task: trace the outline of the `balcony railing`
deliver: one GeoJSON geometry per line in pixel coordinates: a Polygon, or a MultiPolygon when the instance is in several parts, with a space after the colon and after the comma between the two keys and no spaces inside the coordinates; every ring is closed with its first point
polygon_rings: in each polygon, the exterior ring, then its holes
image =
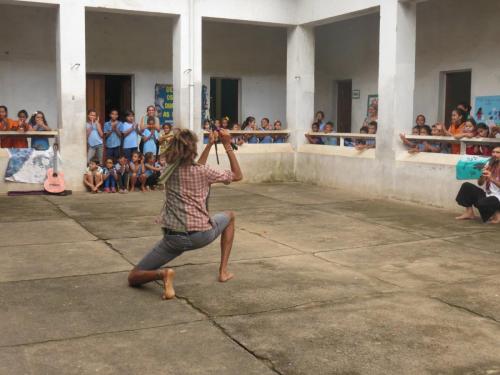
{"type": "Polygon", "coordinates": [[[436,143],[436,142],[441,143],[460,144],[460,154],[465,154],[467,145],[489,145],[500,146],[500,138],[465,138],[457,139],[453,137],[447,136],[432,136],[410,135],[406,135],[406,139],[410,141],[428,141],[436,143]]]}

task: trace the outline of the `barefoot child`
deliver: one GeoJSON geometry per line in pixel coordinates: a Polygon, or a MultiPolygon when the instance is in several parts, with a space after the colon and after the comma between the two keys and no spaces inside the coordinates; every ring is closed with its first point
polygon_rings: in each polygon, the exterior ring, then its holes
{"type": "Polygon", "coordinates": [[[156,162],[153,152],[147,152],[144,157],[144,173],[146,177],[145,184],[148,190],[153,190],[157,183],[158,179],[160,175],[161,168],[160,163],[156,162]]]}
{"type": "Polygon", "coordinates": [[[126,193],[128,192],[129,184],[129,173],[130,169],[128,161],[125,157],[126,156],[121,156],[115,166],[115,169],[117,177],[117,182],[118,188],[120,193],[126,193]]]}
{"type": "Polygon", "coordinates": [[[118,179],[116,170],[114,168],[112,159],[108,158],[106,161],[105,166],[103,169],[103,182],[104,192],[111,193],[116,193],[117,179],[118,179]]]}
{"type": "Polygon", "coordinates": [[[150,153],[156,156],[157,150],[157,146],[159,138],[159,132],[155,128],[155,117],[147,117],[147,127],[143,130],[142,134],[143,148],[143,154],[150,153]]]}
{"type": "Polygon", "coordinates": [[[99,161],[96,159],[92,159],[89,163],[88,167],[84,175],[84,182],[85,186],[89,189],[91,193],[98,193],[100,187],[102,186],[103,182],[102,170],[99,166],[99,161]]]}
{"type": "Polygon", "coordinates": [[[104,131],[104,137],[106,141],[106,157],[112,159],[115,163],[119,158],[120,154],[121,138],[120,128],[122,123],[118,120],[119,116],[118,110],[114,109],[110,113],[110,120],[104,124],[103,133],[104,131]]]}
{"type": "Polygon", "coordinates": [[[145,189],[142,184],[145,183],[146,177],[144,174],[143,155],[136,151],[132,153],[132,159],[129,165],[130,175],[130,192],[134,192],[137,185],[142,185],[140,186],[144,188],[143,192],[145,189]]]}
{"type": "Polygon", "coordinates": [[[161,268],[186,251],[198,249],[204,247],[212,242],[221,235],[221,260],[218,276],[219,282],[225,282],[234,277],[227,268],[233,242],[235,229],[235,217],[233,212],[228,211],[209,217],[206,201],[208,197],[210,186],[215,183],[221,183],[228,184],[242,179],[242,174],[237,160],[231,145],[231,135],[225,130],[221,130],[219,136],[228,156],[231,170],[221,171],[205,165],[209,155],[211,147],[215,144],[217,135],[211,132],[209,141],[197,163],[195,162],[198,140],[196,134],[186,129],[182,129],[176,132],[165,155],[167,167],[160,178],[160,183],[165,184],[166,198],[160,221],[163,228],[164,236],[138,264],[129,274],[128,281],[130,286],[138,286],[156,280],[163,280],[164,284],[163,299],[170,299],[175,297],[173,282],[175,274],[174,270],[170,268],[161,268]]]}

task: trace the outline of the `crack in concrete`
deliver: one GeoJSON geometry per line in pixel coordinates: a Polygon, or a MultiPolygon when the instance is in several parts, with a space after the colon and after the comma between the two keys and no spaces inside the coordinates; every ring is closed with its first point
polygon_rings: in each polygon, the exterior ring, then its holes
{"type": "Polygon", "coordinates": [[[500,320],[498,320],[494,317],[487,315],[482,314],[478,312],[467,307],[452,303],[445,300],[439,297],[433,296],[427,296],[430,298],[437,301],[449,306],[450,307],[458,309],[469,313],[482,318],[485,319],[489,320],[497,324],[500,324],[500,320]]]}
{"type": "Polygon", "coordinates": [[[97,337],[109,334],[116,334],[134,332],[151,329],[156,329],[176,326],[199,322],[207,321],[207,319],[198,319],[194,320],[173,323],[169,323],[160,325],[143,327],[130,329],[118,330],[105,331],[92,333],[85,335],[76,336],[64,338],[52,339],[45,340],[34,342],[25,343],[10,345],[0,345],[0,349],[11,348],[40,345],[42,344],[62,342],[83,339],[93,337],[97,337]]]}
{"type": "Polygon", "coordinates": [[[239,230],[244,231],[251,234],[255,235],[264,239],[275,243],[289,248],[299,252],[303,254],[310,254],[310,252],[306,252],[302,250],[276,240],[269,238],[262,234],[258,232],[254,232],[249,230],[245,228],[239,228],[239,230]]]}
{"type": "Polygon", "coordinates": [[[252,356],[266,365],[270,370],[279,375],[284,375],[276,367],[272,360],[268,358],[258,354],[239,341],[235,338],[221,325],[211,316],[207,312],[190,301],[188,297],[182,296],[177,294],[176,298],[184,301],[196,311],[204,315],[210,323],[222,333],[226,337],[252,356]]]}

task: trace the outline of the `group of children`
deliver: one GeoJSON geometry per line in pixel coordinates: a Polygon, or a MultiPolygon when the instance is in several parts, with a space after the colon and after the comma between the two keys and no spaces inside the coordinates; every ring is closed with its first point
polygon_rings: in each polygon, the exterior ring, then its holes
{"type": "MultiPolygon", "coordinates": [[[[204,131],[209,131],[212,129],[224,129],[236,131],[242,130],[249,131],[279,131],[283,129],[281,120],[277,120],[271,123],[269,119],[265,117],[261,119],[260,126],[258,126],[255,117],[249,116],[241,125],[238,123],[230,124],[230,120],[227,116],[220,120],[216,119],[215,121],[205,120],[203,126],[204,131]]],[[[242,135],[233,135],[233,143],[240,146],[245,143],[254,144],[261,143],[265,144],[274,143],[286,143],[287,134],[276,134],[272,135],[268,134],[242,134],[242,135]]],[[[208,135],[205,134],[204,139],[204,143],[208,143],[208,135]]]]}
{"type": "MultiPolygon", "coordinates": [[[[8,108],[4,105],[0,105],[0,131],[15,131],[19,133],[24,133],[28,131],[49,131],[51,130],[42,111],[37,111],[30,116],[29,116],[27,111],[23,109],[17,112],[17,121],[8,117],[8,108]]],[[[29,146],[27,137],[15,136],[0,136],[0,148],[26,148],[30,147],[36,150],[43,151],[49,149],[49,142],[47,137],[39,137],[35,136],[31,137],[31,145],[29,146]]]]}
{"type": "MultiPolygon", "coordinates": [[[[316,133],[323,132],[325,136],[321,136],[306,134],[306,138],[310,144],[323,145],[331,145],[336,146],[338,143],[338,138],[331,136],[327,136],[329,134],[334,134],[334,126],[333,122],[329,121],[322,126],[319,122],[314,122],[311,126],[311,132],[316,133]]],[[[370,138],[368,139],[358,139],[344,138],[344,147],[353,147],[359,151],[363,151],[377,147],[375,139],[370,138]]],[[[377,121],[373,120],[362,126],[359,132],[362,134],[376,135],[378,126],[377,121]]]]}
{"type": "MultiPolygon", "coordinates": [[[[425,115],[418,115],[416,119],[416,124],[412,129],[412,135],[433,136],[451,136],[457,140],[477,138],[485,139],[490,138],[495,138],[497,134],[500,134],[500,127],[494,125],[491,129],[486,123],[477,123],[463,108],[457,108],[452,111],[450,127],[447,129],[443,123],[437,123],[431,126],[425,124],[426,120],[425,115]]],[[[410,153],[428,152],[435,153],[443,153],[460,154],[460,143],[454,143],[434,141],[409,141],[403,132],[400,136],[403,143],[408,149],[410,153]]],[[[493,146],[486,144],[470,144],[466,146],[466,155],[491,156],[493,146]]]]}
{"type": "Polygon", "coordinates": [[[140,123],[135,123],[135,115],[133,111],[125,111],[124,122],[119,121],[119,113],[116,109],[109,113],[110,118],[101,129],[98,115],[95,110],[88,110],[88,121],[86,125],[88,149],[88,166],[84,176],[84,183],[91,193],[96,193],[102,190],[108,193],[125,193],[139,189],[144,192],[155,189],[158,179],[166,165],[165,159],[160,156],[166,149],[172,136],[172,124],[167,123],[160,127],[159,120],[155,115],[155,110],[154,106],[148,106],[146,115],[141,118],[140,123]],[[103,154],[104,149],[106,153],[106,157],[102,166],[103,154]]]}

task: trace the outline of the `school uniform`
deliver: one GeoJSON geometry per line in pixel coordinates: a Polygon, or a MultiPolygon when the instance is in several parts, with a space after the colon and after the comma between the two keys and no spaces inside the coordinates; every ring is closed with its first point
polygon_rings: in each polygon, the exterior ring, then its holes
{"type": "Polygon", "coordinates": [[[99,160],[99,163],[102,163],[103,155],[103,141],[97,129],[97,123],[90,124],[92,123],[87,123],[86,126],[87,130],[91,130],[90,134],[89,134],[87,139],[88,147],[88,151],[87,160],[88,162],[95,157],[99,160]]]}
{"type": "Polygon", "coordinates": [[[128,189],[129,183],[129,171],[130,169],[129,164],[125,164],[123,167],[120,163],[116,163],[115,168],[117,179],[117,184],[119,189],[121,190],[128,189]]]}
{"type": "MultiPolygon", "coordinates": [[[[120,156],[121,136],[116,132],[112,130],[112,124],[110,120],[104,124],[103,133],[111,133],[106,139],[106,157],[111,158],[116,161],[120,156]]],[[[118,121],[117,126],[118,132],[120,129],[121,123],[122,122],[118,121]]]]}
{"type": "MultiPolygon", "coordinates": [[[[123,138],[123,153],[126,158],[130,161],[132,156],[132,152],[137,151],[138,146],[137,131],[135,130],[123,138]]],[[[125,133],[135,126],[133,124],[126,122],[121,123],[119,130],[122,134],[125,133]]]]}
{"type": "Polygon", "coordinates": [[[145,129],[142,134],[143,134],[143,137],[150,137],[147,141],[143,142],[143,153],[145,154],[149,152],[153,153],[153,155],[157,155],[157,145],[159,137],[159,132],[155,130],[154,129],[152,133],[149,129],[145,129]]]}

